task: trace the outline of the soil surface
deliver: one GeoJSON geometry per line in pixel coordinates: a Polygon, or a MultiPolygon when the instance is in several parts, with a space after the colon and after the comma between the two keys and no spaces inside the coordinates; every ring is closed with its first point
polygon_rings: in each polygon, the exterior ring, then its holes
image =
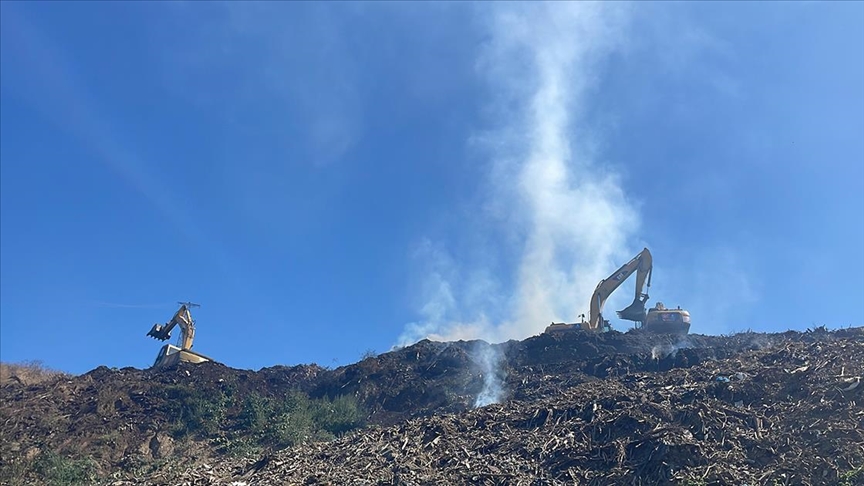
{"type": "Polygon", "coordinates": [[[635,331],[592,334],[577,331],[491,345],[481,341],[439,342],[426,341],[332,370],[313,365],[237,370],[213,362],[155,370],[98,368],[82,376],[59,376],[34,384],[8,378],[0,390],[0,484],[34,484],[46,482],[28,464],[50,451],[69,461],[86,459],[93,469],[92,481],[115,485],[150,484],[195,485],[342,484],[864,484],[864,327],[829,331],[821,328],[802,333],[668,336],[635,331]],[[364,407],[367,426],[328,442],[309,441],[289,448],[256,451],[247,455],[230,453],[224,443],[244,432],[237,405],[244,396],[280,397],[295,389],[313,398],[352,396],[364,407]],[[176,435],[176,399],[193,393],[203,397],[231,397],[225,412],[194,434],[176,435]]]}

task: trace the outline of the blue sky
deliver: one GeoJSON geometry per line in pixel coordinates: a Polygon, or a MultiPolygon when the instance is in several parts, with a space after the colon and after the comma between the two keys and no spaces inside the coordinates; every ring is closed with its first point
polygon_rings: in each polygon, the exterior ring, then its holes
{"type": "MultiPolygon", "coordinates": [[[[576,321],[596,283],[647,245],[656,259],[651,298],[690,309],[694,332],[718,334],[749,329],[764,331],[864,325],[860,312],[864,289],[864,2],[531,4],[335,3],[1,2],[0,14],[0,360],[41,360],[47,365],[80,374],[99,365],[148,367],[161,344],[144,336],[153,323],[169,320],[179,299],[200,302],[195,349],[239,369],[315,362],[329,367],[355,362],[366,350],[382,351],[426,336],[499,340],[537,335],[552,320],[576,321]]],[[[607,302],[607,318],[632,300],[631,281],[607,302]]]]}

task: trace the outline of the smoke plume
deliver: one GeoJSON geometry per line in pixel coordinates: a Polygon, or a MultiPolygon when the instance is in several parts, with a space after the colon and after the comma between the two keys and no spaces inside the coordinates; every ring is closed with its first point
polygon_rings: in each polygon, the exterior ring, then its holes
{"type": "Polygon", "coordinates": [[[652,359],[663,359],[667,357],[675,357],[678,350],[693,347],[686,335],[674,343],[658,344],[651,348],[652,359]]]}
{"type": "Polygon", "coordinates": [[[639,223],[636,212],[626,199],[616,172],[597,160],[598,137],[585,118],[591,91],[597,88],[604,61],[622,45],[626,16],[617,3],[572,3],[510,4],[484,5],[490,41],[482,49],[476,66],[492,92],[486,111],[497,120],[506,120],[472,137],[472,143],[486,154],[485,192],[475,227],[487,232],[481,255],[495,253],[504,264],[491,270],[489,260],[457,261],[444,246],[424,240],[419,251],[427,260],[423,321],[409,324],[398,341],[403,345],[425,337],[444,340],[480,338],[492,341],[523,338],[541,331],[551,320],[571,322],[587,310],[589,298],[598,281],[631,253],[626,244],[639,223]]]}
{"type": "Polygon", "coordinates": [[[505,377],[502,367],[503,356],[497,347],[488,345],[482,342],[477,342],[475,349],[475,354],[478,366],[483,378],[483,388],[475,399],[474,407],[481,407],[500,402],[505,394],[504,381],[505,377]]]}

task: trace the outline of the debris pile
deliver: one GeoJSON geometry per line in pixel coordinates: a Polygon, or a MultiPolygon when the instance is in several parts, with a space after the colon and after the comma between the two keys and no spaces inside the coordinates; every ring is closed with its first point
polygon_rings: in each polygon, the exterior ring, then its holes
{"type": "Polygon", "coordinates": [[[266,368],[259,371],[237,370],[213,363],[180,366],[164,371],[100,368],[80,377],[65,377],[36,385],[13,384],[0,388],[0,449],[3,461],[36,455],[44,447],[96,460],[100,476],[116,486],[139,484],[209,485],[336,484],[862,484],[864,474],[864,328],[771,334],[744,333],[732,336],[689,336],[685,343],[668,336],[646,336],[637,332],[546,336],[494,345],[478,342],[439,343],[427,341],[333,370],[312,366],[266,368]],[[315,396],[353,395],[367,407],[370,426],[329,442],[315,442],[243,456],[226,453],[221,428],[190,440],[170,437],[171,403],[165,390],[188,389],[241,397],[248,392],[273,397],[293,388],[315,396]],[[504,395],[501,403],[475,408],[475,401],[488,380],[480,357],[488,347],[498,353],[504,395]]]}
{"type": "Polygon", "coordinates": [[[543,398],[517,400],[463,412],[412,419],[396,426],[367,428],[330,443],[309,443],[267,455],[243,464],[227,462],[202,470],[167,476],[159,473],[133,480],[156,484],[502,484],[782,484],[854,484],[864,479],[864,386],[859,385],[864,371],[864,340],[860,333],[822,341],[802,339],[666,372],[637,372],[600,379],[585,374],[576,382],[546,387],[543,398]]]}

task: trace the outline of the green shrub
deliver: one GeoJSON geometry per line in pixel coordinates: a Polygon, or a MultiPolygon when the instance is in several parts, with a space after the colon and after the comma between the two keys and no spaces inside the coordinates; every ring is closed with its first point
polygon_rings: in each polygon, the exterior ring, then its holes
{"type": "Polygon", "coordinates": [[[839,486],[851,486],[855,484],[860,484],[859,482],[864,476],[864,466],[845,472],[839,476],[839,486]]]}
{"type": "MultiPolygon", "coordinates": [[[[300,391],[292,390],[280,397],[267,397],[254,392],[242,397],[235,394],[232,398],[222,393],[209,394],[182,386],[169,386],[162,390],[165,406],[164,412],[168,414],[173,425],[172,434],[177,439],[192,435],[214,439],[223,438],[231,443],[246,439],[255,445],[283,448],[310,440],[328,440],[363,425],[364,414],[355,398],[345,395],[331,400],[325,398],[313,400],[300,391]]],[[[243,445],[238,442],[237,447],[244,449],[243,445]]]]}
{"type": "Polygon", "coordinates": [[[246,397],[238,414],[238,424],[243,428],[245,433],[253,435],[262,444],[279,448],[287,447],[310,440],[328,440],[363,425],[363,413],[354,397],[339,397],[332,401],[326,399],[312,400],[299,391],[290,391],[284,397],[274,398],[253,394],[246,397]]]}
{"type": "Polygon", "coordinates": [[[214,435],[220,428],[220,424],[225,418],[227,409],[228,399],[221,393],[210,395],[200,391],[180,386],[172,386],[164,389],[164,393],[166,400],[166,411],[173,420],[174,427],[173,431],[175,436],[182,437],[192,434],[205,435],[214,435]]]}
{"type": "Polygon", "coordinates": [[[241,410],[238,415],[239,426],[251,431],[256,432],[261,431],[267,420],[273,413],[273,407],[272,400],[255,393],[251,393],[244,398],[241,410]]]}
{"type": "Polygon", "coordinates": [[[260,456],[262,452],[262,447],[256,444],[252,439],[245,437],[232,438],[224,437],[219,437],[212,440],[211,444],[219,453],[228,455],[237,458],[247,458],[260,456]]]}
{"type": "Polygon", "coordinates": [[[314,415],[315,423],[321,428],[335,436],[339,436],[347,432],[363,425],[364,419],[364,415],[359,404],[355,398],[351,396],[344,395],[336,398],[332,401],[324,399],[315,401],[314,415]]]}
{"type": "Polygon", "coordinates": [[[33,470],[44,480],[46,485],[51,486],[70,486],[82,484],[90,484],[96,480],[96,465],[91,459],[73,459],[65,458],[52,452],[43,452],[34,463],[33,470]]]}

